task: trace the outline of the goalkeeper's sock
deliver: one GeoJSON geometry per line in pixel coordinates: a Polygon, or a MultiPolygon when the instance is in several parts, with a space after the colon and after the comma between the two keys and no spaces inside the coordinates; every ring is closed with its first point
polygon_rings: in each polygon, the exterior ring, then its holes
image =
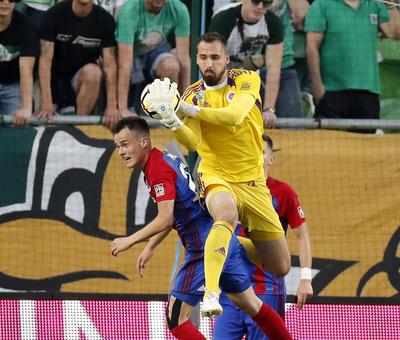
{"type": "Polygon", "coordinates": [[[179,340],[204,340],[206,339],[194,325],[188,320],[183,323],[182,324],[177,326],[170,330],[173,335],[179,340]]]}
{"type": "Polygon", "coordinates": [[[219,282],[222,271],[228,252],[229,244],[233,234],[233,228],[227,221],[215,221],[206,240],[204,250],[204,261],[205,283],[205,297],[208,297],[209,291],[219,295],[219,282]]]}
{"type": "Polygon", "coordinates": [[[292,337],[286,327],[284,321],[280,315],[272,308],[266,304],[264,302],[260,309],[256,315],[251,318],[256,322],[258,326],[263,332],[266,335],[272,340],[292,340],[292,337]]]}

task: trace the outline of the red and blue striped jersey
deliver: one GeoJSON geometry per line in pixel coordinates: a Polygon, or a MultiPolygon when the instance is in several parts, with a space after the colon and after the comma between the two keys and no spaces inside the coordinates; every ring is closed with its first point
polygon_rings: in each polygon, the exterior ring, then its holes
{"type": "MultiPolygon", "coordinates": [[[[293,188],[286,183],[268,176],[266,183],[271,193],[274,207],[278,214],[283,227],[286,233],[288,225],[293,229],[294,229],[300,226],[306,221],[304,213],[297,195],[293,188]]],[[[279,295],[286,294],[285,281],[284,276],[278,276],[264,271],[262,268],[255,265],[248,260],[248,269],[253,281],[253,287],[256,294],[264,294],[279,295]]],[[[240,235],[245,236],[242,230],[240,235]]]]}
{"type": "Polygon", "coordinates": [[[145,182],[148,187],[151,196],[156,203],[167,200],[174,200],[174,229],[176,229],[184,247],[189,252],[193,252],[197,254],[203,253],[205,240],[213,223],[212,219],[208,212],[201,207],[196,194],[195,186],[187,166],[177,156],[159,150],[154,148],[151,152],[144,168],[145,182]]]}

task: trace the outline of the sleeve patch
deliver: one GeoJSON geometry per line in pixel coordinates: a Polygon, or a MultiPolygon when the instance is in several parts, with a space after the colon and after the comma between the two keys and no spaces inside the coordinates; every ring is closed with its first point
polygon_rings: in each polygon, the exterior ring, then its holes
{"type": "Polygon", "coordinates": [[[298,213],[300,217],[300,218],[304,219],[305,218],[305,214],[301,206],[298,206],[297,209],[298,213]]]}
{"type": "Polygon", "coordinates": [[[240,90],[249,90],[251,88],[251,84],[249,82],[245,82],[241,84],[240,90]]]}
{"type": "Polygon", "coordinates": [[[154,185],[154,189],[156,196],[157,197],[164,196],[165,194],[164,185],[162,183],[154,185]]]}

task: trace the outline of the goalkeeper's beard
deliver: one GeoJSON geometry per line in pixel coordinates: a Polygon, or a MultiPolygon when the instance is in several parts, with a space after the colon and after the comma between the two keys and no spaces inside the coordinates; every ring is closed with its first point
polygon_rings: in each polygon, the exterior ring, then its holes
{"type": "Polygon", "coordinates": [[[203,80],[208,86],[213,86],[217,85],[222,82],[222,80],[224,77],[226,70],[227,69],[225,69],[218,74],[217,74],[212,71],[211,72],[213,73],[204,74],[206,73],[201,72],[203,80]]]}

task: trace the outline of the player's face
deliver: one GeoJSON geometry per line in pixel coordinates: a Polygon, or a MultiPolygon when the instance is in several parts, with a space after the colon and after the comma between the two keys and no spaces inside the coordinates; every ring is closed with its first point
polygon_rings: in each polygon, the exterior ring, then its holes
{"type": "Polygon", "coordinates": [[[225,50],[223,45],[219,41],[215,41],[210,43],[202,41],[199,44],[197,48],[197,63],[205,83],[210,86],[214,86],[222,82],[225,78],[227,74],[227,66],[229,62],[229,55],[225,50]]]}
{"type": "Polygon", "coordinates": [[[2,0],[4,1],[0,1],[0,18],[10,17],[11,16],[15,6],[15,3],[8,0],[2,0]]]}
{"type": "Polygon", "coordinates": [[[131,169],[137,167],[143,169],[148,157],[148,153],[147,148],[149,141],[148,137],[138,137],[135,132],[128,129],[129,128],[124,128],[118,133],[114,135],[114,142],[117,148],[122,159],[125,163],[126,167],[131,169]]]}
{"type": "Polygon", "coordinates": [[[268,175],[268,167],[273,164],[274,157],[274,153],[272,149],[270,148],[266,142],[264,144],[263,154],[264,162],[264,171],[266,178],[268,175]]]}

